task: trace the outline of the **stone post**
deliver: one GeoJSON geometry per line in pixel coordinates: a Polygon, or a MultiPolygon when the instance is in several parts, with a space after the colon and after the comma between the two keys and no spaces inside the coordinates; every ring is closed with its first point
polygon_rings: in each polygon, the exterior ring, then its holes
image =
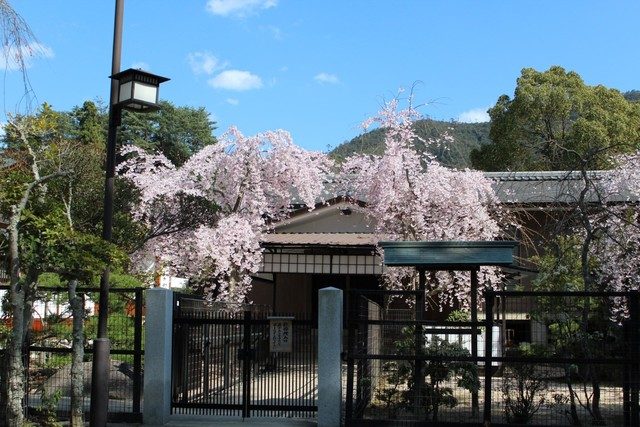
{"type": "Polygon", "coordinates": [[[151,288],[146,291],[145,342],[143,424],[162,425],[168,422],[171,409],[171,373],[173,310],[173,291],[162,288],[151,288]]]}
{"type": "Polygon", "coordinates": [[[342,388],[341,379],[341,362],[343,315],[343,291],[332,287],[319,289],[318,330],[318,427],[331,427],[340,426],[341,422],[342,388]]]}

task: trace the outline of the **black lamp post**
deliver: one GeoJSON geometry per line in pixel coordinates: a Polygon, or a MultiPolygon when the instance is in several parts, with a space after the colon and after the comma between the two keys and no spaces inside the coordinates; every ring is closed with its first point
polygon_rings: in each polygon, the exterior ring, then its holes
{"type": "MultiPolygon", "coordinates": [[[[112,57],[111,85],[109,111],[108,134],[106,152],[106,172],[104,202],[103,239],[107,241],[112,240],[114,184],[116,160],[116,142],[117,128],[120,123],[122,109],[137,111],[151,111],[158,108],[158,92],[159,84],[170,79],[139,70],[130,69],[120,72],[120,64],[124,0],[116,0],[112,57]]],[[[107,332],[109,281],[110,270],[108,266],[103,273],[100,286],[97,339],[94,341],[91,392],[90,427],[105,427],[107,422],[109,397],[108,384],[110,365],[110,343],[107,332]]]]}

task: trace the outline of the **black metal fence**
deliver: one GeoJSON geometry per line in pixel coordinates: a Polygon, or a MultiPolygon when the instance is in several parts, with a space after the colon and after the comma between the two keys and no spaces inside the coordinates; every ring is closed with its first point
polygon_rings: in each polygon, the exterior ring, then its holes
{"type": "MultiPolygon", "coordinates": [[[[64,420],[69,418],[71,385],[70,375],[72,355],[71,344],[71,315],[67,302],[67,288],[62,287],[38,288],[36,293],[32,327],[28,334],[28,345],[24,360],[27,375],[24,404],[26,417],[36,424],[46,416],[64,420]]],[[[108,320],[108,333],[111,343],[111,362],[109,378],[109,422],[142,422],[142,385],[144,348],[143,313],[144,308],[143,288],[111,289],[110,291],[110,312],[108,320]]],[[[88,419],[90,401],[93,343],[97,329],[97,313],[91,314],[92,300],[97,301],[98,288],[84,288],[77,291],[84,296],[86,316],[84,326],[85,343],[83,369],[85,379],[83,387],[85,418],[88,419]]],[[[11,323],[8,313],[2,313],[5,326],[11,323]]],[[[0,402],[0,407],[5,408],[4,402],[0,402]]]]}
{"type": "Polygon", "coordinates": [[[576,293],[488,292],[482,308],[484,320],[474,322],[458,317],[454,320],[444,315],[416,316],[417,292],[355,291],[351,293],[348,327],[345,425],[467,425],[471,426],[532,425],[586,425],[639,426],[638,392],[639,384],[638,293],[576,293]],[[395,309],[388,302],[396,300],[395,309]]]}
{"type": "Polygon", "coordinates": [[[9,282],[9,274],[8,263],[6,259],[7,258],[0,257],[0,284],[9,282]]]}
{"type": "Polygon", "coordinates": [[[490,341],[503,343],[499,351],[485,352],[485,363],[495,363],[501,368],[495,373],[487,371],[484,380],[485,399],[484,406],[485,419],[505,423],[526,423],[542,425],[588,425],[639,426],[640,356],[638,292],[620,293],[606,292],[490,292],[486,294],[487,314],[484,327],[493,326],[487,337],[487,349],[490,341]],[[508,326],[519,317],[530,322],[530,342],[518,340],[508,326]],[[497,340],[492,337],[492,331],[498,331],[497,340]]]}
{"type": "Polygon", "coordinates": [[[317,409],[317,334],[311,319],[306,315],[283,313],[273,316],[268,307],[243,305],[211,304],[190,296],[176,295],[174,309],[173,369],[172,390],[172,413],[195,414],[288,417],[313,417],[317,409]],[[288,351],[271,352],[274,338],[274,321],[280,323],[279,337],[286,336],[290,344],[288,351]]]}

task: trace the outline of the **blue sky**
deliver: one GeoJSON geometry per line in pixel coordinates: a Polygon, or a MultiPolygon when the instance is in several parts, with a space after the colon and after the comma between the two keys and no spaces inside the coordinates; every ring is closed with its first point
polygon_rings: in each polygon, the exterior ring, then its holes
{"type": "MultiPolygon", "coordinates": [[[[532,67],[542,71],[555,64],[579,73],[588,84],[601,84],[623,90],[640,89],[640,34],[637,23],[640,12],[640,1],[538,0],[440,0],[125,0],[122,68],[143,68],[172,79],[161,87],[161,97],[177,105],[204,106],[218,124],[217,135],[233,124],[246,134],[279,128],[290,130],[297,144],[309,149],[325,151],[361,133],[360,122],[377,111],[384,100],[395,96],[399,88],[409,89],[416,83],[415,97],[424,115],[437,119],[468,121],[482,120],[485,112],[502,93],[512,95],[521,68],[532,67]]],[[[32,59],[29,74],[38,102],[47,102],[60,110],[67,110],[89,99],[108,99],[114,8],[114,0],[11,0],[13,6],[30,25],[43,48],[43,57],[32,59]]],[[[19,79],[10,69],[4,75],[4,111],[14,111],[20,100],[19,79]]]]}

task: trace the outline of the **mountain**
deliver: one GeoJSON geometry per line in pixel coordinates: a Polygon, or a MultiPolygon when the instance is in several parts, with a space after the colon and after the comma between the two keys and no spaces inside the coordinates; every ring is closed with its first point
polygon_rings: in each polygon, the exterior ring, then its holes
{"type": "Polygon", "coordinates": [[[638,90],[631,90],[623,93],[624,98],[631,102],[639,102],[640,100],[640,91],[638,90]]]}
{"type": "MultiPolygon", "coordinates": [[[[471,166],[469,157],[471,150],[489,142],[490,123],[470,123],[448,122],[425,119],[417,121],[414,125],[416,133],[426,141],[437,140],[447,131],[453,138],[453,143],[439,144],[428,144],[428,151],[447,167],[463,168],[471,166]]],[[[382,154],[383,150],[384,129],[376,129],[358,136],[338,146],[328,154],[338,162],[355,153],[364,154],[382,154]]],[[[418,141],[416,145],[418,150],[422,152],[425,150],[425,143],[418,141]]]]}
{"type": "MultiPolygon", "coordinates": [[[[428,149],[440,162],[449,167],[460,168],[471,167],[470,154],[473,149],[490,142],[489,134],[491,122],[473,123],[447,122],[428,119],[416,121],[415,126],[416,132],[426,141],[439,139],[446,131],[454,138],[454,142],[440,145],[430,144],[428,149]]],[[[383,150],[384,129],[376,129],[360,135],[339,145],[329,153],[332,158],[339,162],[354,154],[382,154],[383,150]]],[[[640,90],[631,90],[623,93],[624,98],[631,102],[640,102],[640,90]]],[[[416,146],[420,152],[425,151],[425,144],[417,141],[416,146]]]]}

